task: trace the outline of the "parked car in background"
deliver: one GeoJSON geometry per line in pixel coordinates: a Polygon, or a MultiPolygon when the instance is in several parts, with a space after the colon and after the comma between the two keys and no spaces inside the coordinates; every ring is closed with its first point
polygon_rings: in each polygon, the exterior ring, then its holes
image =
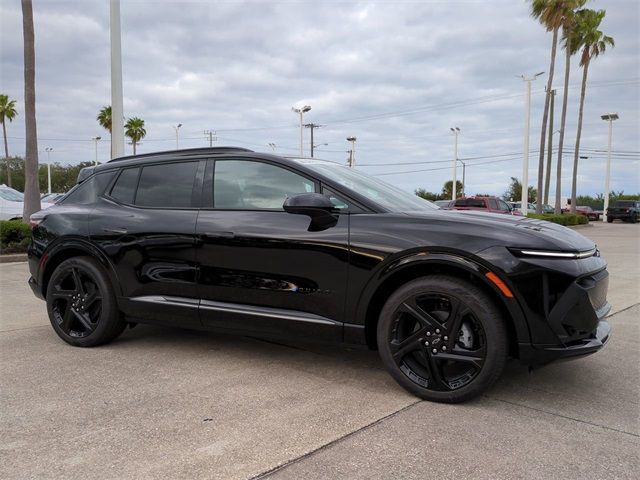
{"type": "Polygon", "coordinates": [[[49,194],[44,194],[41,198],[41,202],[51,203],[54,204],[58,202],[65,194],[63,193],[51,193],[49,194]]]}
{"type": "MultiPolygon", "coordinates": [[[[547,204],[543,204],[542,207],[542,213],[545,214],[551,214],[555,212],[555,208],[547,204]]],[[[534,212],[535,212],[537,208],[537,204],[535,203],[531,204],[529,204],[533,206],[534,212]]]]}
{"type": "MultiPolygon", "coordinates": [[[[3,184],[0,187],[0,220],[10,220],[22,218],[23,210],[24,195],[25,194],[3,184]]],[[[46,202],[41,202],[41,208],[44,209],[49,207],[53,204],[46,202]]]]}
{"type": "MultiPolygon", "coordinates": [[[[522,213],[521,202],[510,202],[509,204],[515,212],[516,212],[521,215],[522,215],[522,213]]],[[[527,203],[527,213],[536,213],[536,208],[535,204],[531,203],[527,203]]]]}
{"type": "Polygon", "coordinates": [[[434,202],[434,203],[441,208],[446,209],[450,208],[450,207],[453,202],[453,200],[438,200],[434,202]]]}
{"type": "Polygon", "coordinates": [[[596,212],[589,206],[577,206],[576,208],[576,212],[577,214],[586,216],[591,222],[591,220],[595,221],[599,220],[600,215],[596,212]]]}
{"type": "Polygon", "coordinates": [[[640,219],[640,201],[630,200],[617,200],[612,207],[607,208],[607,222],[610,223],[614,221],[612,220],[618,219],[635,223],[640,219]]]}
{"type": "MultiPolygon", "coordinates": [[[[511,213],[503,200],[483,197],[484,206],[472,211],[444,211],[427,201],[352,168],[316,159],[293,159],[236,148],[219,147],[173,151],[115,159],[99,166],[56,205],[31,216],[33,242],[29,250],[30,285],[36,295],[44,299],[52,327],[60,338],[73,346],[90,347],[113,341],[131,323],[143,322],[264,337],[365,345],[378,350],[385,368],[401,386],[423,399],[458,403],[481,394],[499,378],[509,356],[529,365],[540,365],[555,359],[588,355],[601,349],[609,337],[606,263],[593,242],[569,228],[538,220],[478,212],[493,209],[511,213]]],[[[80,367],[86,354],[74,358],[80,367]]]]}
{"type": "Polygon", "coordinates": [[[475,197],[462,197],[455,200],[449,207],[456,210],[475,210],[500,214],[519,215],[520,213],[515,213],[511,207],[502,199],[494,197],[473,196],[475,197]]]}

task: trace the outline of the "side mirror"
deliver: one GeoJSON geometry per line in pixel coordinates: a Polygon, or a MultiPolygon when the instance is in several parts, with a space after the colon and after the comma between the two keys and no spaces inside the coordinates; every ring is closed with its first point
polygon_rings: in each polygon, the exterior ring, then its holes
{"type": "Polygon", "coordinates": [[[331,201],[327,196],[317,193],[304,193],[287,197],[283,204],[283,208],[287,213],[305,215],[309,216],[311,220],[308,231],[320,231],[335,226],[338,220],[337,210],[331,201]]]}

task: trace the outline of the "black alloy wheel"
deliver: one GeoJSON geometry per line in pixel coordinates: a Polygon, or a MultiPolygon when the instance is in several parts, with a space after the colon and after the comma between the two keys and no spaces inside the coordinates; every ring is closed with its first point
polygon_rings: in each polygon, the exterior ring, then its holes
{"type": "Polygon", "coordinates": [[[491,300],[484,292],[472,284],[454,277],[444,276],[432,276],[415,280],[403,286],[390,297],[382,311],[378,326],[378,345],[382,359],[387,369],[403,387],[420,397],[428,400],[453,403],[467,400],[482,393],[500,376],[507,358],[507,333],[500,313],[491,300]]]}
{"type": "Polygon", "coordinates": [[[50,321],[57,334],[68,343],[77,346],[88,347],[106,343],[120,334],[126,328],[126,323],[118,311],[110,282],[102,266],[90,257],[75,257],[61,263],[52,274],[48,284],[46,298],[50,321]]]}

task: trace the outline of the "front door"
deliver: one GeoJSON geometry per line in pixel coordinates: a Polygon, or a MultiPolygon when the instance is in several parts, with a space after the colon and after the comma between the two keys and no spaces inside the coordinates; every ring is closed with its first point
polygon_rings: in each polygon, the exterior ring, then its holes
{"type": "Polygon", "coordinates": [[[280,165],[256,160],[210,160],[205,173],[202,201],[211,207],[200,210],[196,228],[198,242],[197,261],[199,266],[200,314],[203,324],[240,332],[250,332],[279,336],[334,340],[341,340],[348,264],[348,214],[341,215],[336,226],[317,232],[309,231],[310,217],[286,213],[281,206],[288,195],[318,191],[319,185],[313,180],[280,165]]]}

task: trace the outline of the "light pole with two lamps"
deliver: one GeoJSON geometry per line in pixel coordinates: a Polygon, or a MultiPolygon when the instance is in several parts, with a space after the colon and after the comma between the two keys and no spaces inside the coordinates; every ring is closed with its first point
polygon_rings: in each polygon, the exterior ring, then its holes
{"type": "Polygon", "coordinates": [[[303,121],[303,114],[311,110],[311,106],[307,105],[304,106],[300,107],[292,107],[292,111],[299,114],[300,120],[300,157],[303,157],[303,130],[304,126],[303,121]]]}
{"type": "Polygon", "coordinates": [[[92,137],[93,142],[94,140],[95,148],[95,159],[94,164],[97,165],[98,165],[98,141],[102,140],[101,139],[101,136],[95,136],[97,137],[92,137]]]}
{"type": "Polygon", "coordinates": [[[607,222],[607,211],[609,203],[610,183],[611,152],[612,148],[612,126],[614,121],[619,119],[619,115],[616,113],[607,113],[602,115],[601,114],[601,119],[609,122],[608,149],[606,169],[605,180],[604,205],[603,218],[603,222],[607,222]]]}
{"type": "Polygon", "coordinates": [[[182,124],[180,123],[178,124],[173,126],[174,130],[175,130],[176,142],[176,150],[180,149],[179,148],[179,130],[182,126],[182,124]]]}

